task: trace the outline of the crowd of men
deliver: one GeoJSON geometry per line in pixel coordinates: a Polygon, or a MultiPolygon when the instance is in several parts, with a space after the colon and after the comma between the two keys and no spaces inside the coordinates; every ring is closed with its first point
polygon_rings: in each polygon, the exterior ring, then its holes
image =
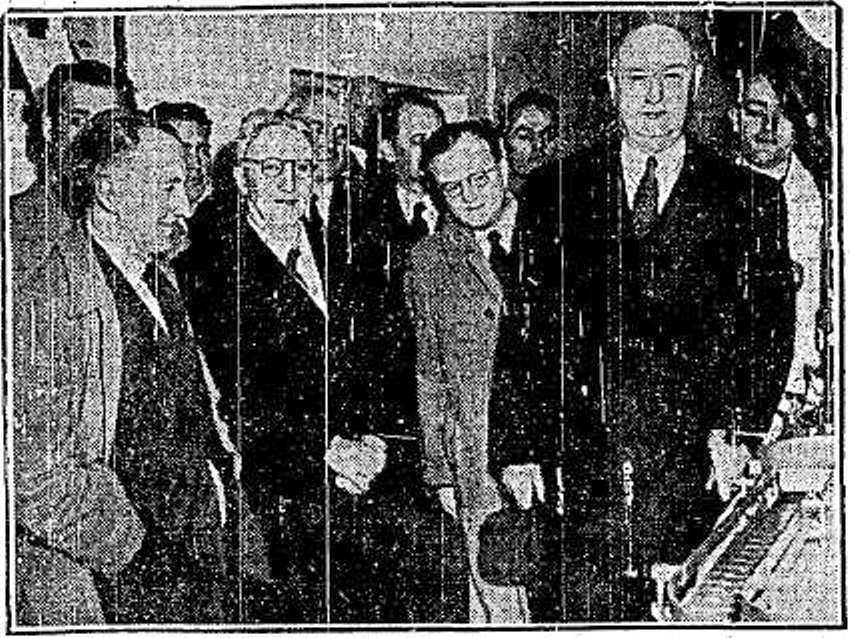
{"type": "Polygon", "coordinates": [[[620,127],[589,148],[566,155],[559,140],[558,102],[536,89],[518,94],[499,127],[482,119],[448,123],[437,102],[414,90],[393,94],[381,112],[382,157],[364,160],[294,95],[282,110],[253,110],[212,162],[209,141],[214,123],[196,103],[164,103],[138,111],[129,81],[98,61],[58,65],[48,80],[30,152],[39,173],[34,185],[11,201],[14,344],[14,429],[15,611],[21,625],[87,625],[109,623],[516,623],[547,620],[641,620],[649,616],[653,564],[680,562],[707,536],[750,450],[728,438],[731,425],[765,431],[794,398],[805,395],[821,363],[814,336],[821,299],[822,192],[795,149],[795,129],[785,113],[781,87],[769,73],[750,76],[743,101],[728,114],[740,141],[740,161],[719,155],[685,132],[701,70],[687,35],[659,22],[632,28],[615,44],[609,79],[620,127]],[[518,554],[530,564],[497,568],[510,558],[481,551],[494,544],[492,516],[533,507],[555,517],[541,552],[518,554]]]}

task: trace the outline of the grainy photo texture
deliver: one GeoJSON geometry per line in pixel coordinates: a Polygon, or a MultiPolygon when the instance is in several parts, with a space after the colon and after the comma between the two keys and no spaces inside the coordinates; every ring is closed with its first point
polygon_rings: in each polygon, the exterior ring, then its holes
{"type": "Polygon", "coordinates": [[[838,90],[841,13],[836,5],[733,6],[487,7],[234,8],[90,12],[16,8],[5,13],[4,335],[6,380],[8,629],[18,631],[217,626],[236,628],[577,624],[590,629],[625,624],[846,626],[841,460],[841,273],[838,90]]]}

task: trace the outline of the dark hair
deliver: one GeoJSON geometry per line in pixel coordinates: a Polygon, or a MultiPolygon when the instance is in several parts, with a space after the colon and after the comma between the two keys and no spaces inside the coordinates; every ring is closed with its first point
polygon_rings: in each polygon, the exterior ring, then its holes
{"type": "Polygon", "coordinates": [[[381,135],[382,139],[389,140],[396,138],[399,132],[399,119],[402,109],[407,106],[418,106],[433,111],[440,121],[441,125],[445,123],[445,115],[443,110],[435,100],[420,91],[411,89],[404,89],[391,95],[381,111],[381,135]]]}
{"type": "Polygon", "coordinates": [[[813,125],[807,120],[807,116],[818,111],[810,103],[804,91],[797,80],[789,73],[772,65],[761,63],[755,67],[753,74],[746,76],[746,86],[759,79],[766,81],[774,91],[783,114],[791,122],[794,132],[794,150],[801,162],[818,180],[818,187],[830,170],[830,143],[822,123],[818,122],[813,125]]]}
{"type": "Polygon", "coordinates": [[[430,167],[435,158],[450,150],[462,136],[469,135],[479,138],[486,142],[497,165],[502,161],[503,155],[500,136],[496,128],[488,119],[473,119],[445,124],[426,139],[422,146],[422,152],[420,162],[420,169],[424,176],[424,184],[428,193],[438,210],[443,214],[447,210],[446,203],[441,190],[437,184],[430,167]]]}
{"type": "Polygon", "coordinates": [[[557,131],[559,116],[559,109],[558,100],[553,96],[537,89],[527,89],[517,94],[509,104],[502,123],[501,130],[506,135],[515,120],[523,109],[530,107],[535,107],[543,111],[550,113],[552,121],[552,127],[557,131]]]}
{"type": "Polygon", "coordinates": [[[65,208],[74,219],[83,215],[94,198],[95,186],[94,177],[98,168],[106,166],[119,155],[137,147],[140,140],[140,131],[145,128],[162,130],[176,139],[177,135],[171,126],[155,126],[145,112],[135,110],[109,109],[95,114],[71,144],[68,166],[63,177],[64,185],[63,194],[65,208]]]}
{"type": "Polygon", "coordinates": [[[118,74],[114,69],[102,62],[95,60],[83,60],[72,63],[66,63],[60,64],[53,68],[47,81],[45,95],[47,115],[54,130],[57,125],[62,105],[62,93],[65,85],[72,82],[99,87],[110,87],[115,90],[116,104],[124,110],[136,110],[136,105],[133,85],[129,79],[118,74]]]}
{"type": "Polygon", "coordinates": [[[175,120],[182,121],[191,121],[195,122],[204,129],[207,135],[211,132],[212,124],[205,109],[199,105],[189,102],[161,102],[153,106],[149,111],[149,115],[155,126],[161,123],[167,123],[175,120]]]}

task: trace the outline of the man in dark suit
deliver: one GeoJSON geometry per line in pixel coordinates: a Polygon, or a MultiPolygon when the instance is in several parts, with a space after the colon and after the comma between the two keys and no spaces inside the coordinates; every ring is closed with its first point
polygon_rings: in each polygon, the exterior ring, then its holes
{"type": "MultiPolygon", "coordinates": [[[[368,177],[364,199],[351,198],[348,231],[350,250],[346,264],[348,287],[342,302],[331,300],[338,310],[343,305],[348,337],[343,357],[334,356],[331,360],[348,362],[332,371],[330,405],[345,408],[337,412],[354,431],[377,433],[387,444],[387,465],[369,492],[357,501],[342,505],[337,513],[358,522],[356,535],[342,542],[367,548],[363,555],[386,575],[363,589],[362,604],[371,606],[382,620],[398,622],[455,622],[463,620],[467,592],[465,571],[447,567],[446,560],[462,551],[462,537],[457,523],[444,515],[423,485],[417,431],[414,330],[404,304],[402,285],[411,247],[436,228],[437,212],[423,184],[419,161],[423,142],[445,121],[443,113],[437,102],[413,90],[392,95],[380,114],[383,156],[378,173],[368,177]]],[[[334,211],[331,207],[328,238],[329,256],[338,255],[343,251],[334,251],[334,211]]],[[[340,259],[329,259],[331,272],[340,270],[340,259]]],[[[358,570],[348,575],[337,574],[337,583],[344,578],[358,579],[358,570]]],[[[331,339],[341,322],[331,321],[331,339]]]]}
{"type": "Polygon", "coordinates": [[[120,392],[116,402],[114,468],[145,527],[145,537],[132,562],[105,586],[107,617],[120,622],[222,622],[221,580],[223,569],[221,477],[233,460],[217,428],[202,363],[174,277],[165,260],[184,244],[189,207],[184,188],[185,174],[182,145],[173,133],[154,128],[143,114],[106,111],[97,115],[72,146],[68,205],[76,217],[84,219],[93,241],[93,256],[113,297],[120,336],[118,348],[108,363],[113,373],[120,369],[120,392]]]}
{"type": "Polygon", "coordinates": [[[258,111],[245,119],[237,144],[237,161],[234,172],[238,189],[231,200],[218,202],[221,209],[193,230],[193,249],[180,266],[196,329],[221,395],[221,407],[233,430],[244,459],[242,478],[250,507],[258,511],[273,530],[271,553],[272,575],[282,587],[280,593],[266,589],[267,601],[255,601],[239,615],[243,619],[273,622],[322,622],[333,615],[325,604],[330,586],[325,573],[336,557],[326,555],[327,532],[326,501],[341,490],[353,493],[366,491],[385,463],[384,443],[369,434],[355,440],[331,435],[326,426],[326,367],[328,312],[324,234],[306,222],[313,188],[314,156],[308,124],[278,112],[258,111]],[[326,456],[336,487],[326,481],[326,456]]]}
{"type": "Polygon", "coordinates": [[[559,558],[579,583],[561,582],[567,606],[559,612],[567,618],[636,619],[647,617],[652,590],[649,574],[654,563],[679,563],[707,536],[722,504],[712,485],[724,492],[739,470],[743,451],[731,448],[726,432],[734,420],[747,429],[768,429],[787,375],[793,331],[790,265],[784,227],[785,203],[777,184],[719,159],[682,132],[701,71],[687,38],[675,28],[651,23],[626,33],[613,61],[609,83],[619,112],[620,132],[557,167],[550,167],[529,183],[530,207],[554,228],[564,229],[564,429],[539,443],[561,452],[562,480],[568,492],[565,521],[572,539],[559,558]]]}
{"type": "Polygon", "coordinates": [[[435,230],[438,214],[424,187],[419,162],[422,144],[445,121],[443,111],[435,101],[417,92],[405,91],[391,96],[381,115],[382,146],[388,161],[379,163],[379,173],[371,177],[362,213],[362,228],[354,256],[356,276],[361,283],[361,297],[369,302],[364,307],[364,343],[369,373],[373,378],[369,404],[374,416],[371,420],[390,432],[410,435],[414,430],[417,418],[413,366],[413,333],[405,310],[402,283],[411,247],[435,230]]]}

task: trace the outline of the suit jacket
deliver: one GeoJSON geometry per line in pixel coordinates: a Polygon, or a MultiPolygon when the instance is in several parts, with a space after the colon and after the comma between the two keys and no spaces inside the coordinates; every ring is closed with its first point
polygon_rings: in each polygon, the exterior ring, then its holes
{"type": "Polygon", "coordinates": [[[406,294],[416,330],[416,367],[420,424],[424,449],[426,483],[435,486],[457,486],[464,506],[473,509],[498,508],[499,495],[487,471],[488,413],[503,294],[502,287],[473,236],[466,230],[449,226],[415,246],[411,256],[411,267],[406,280],[406,294]]]}
{"type": "Polygon", "coordinates": [[[243,457],[243,482],[257,499],[262,485],[264,509],[273,496],[295,497],[310,494],[307,500],[320,499],[324,483],[325,397],[325,319],[322,312],[241,215],[236,200],[219,201],[219,211],[209,217],[211,224],[193,228],[192,244],[178,268],[193,325],[221,395],[221,409],[231,426],[237,428],[232,439],[241,442],[243,457]]]}
{"type": "Polygon", "coordinates": [[[94,570],[111,575],[130,560],[140,546],[144,529],[113,469],[115,429],[121,377],[121,341],[114,300],[93,254],[88,233],[75,226],[58,241],[41,267],[31,272],[14,295],[14,461],[16,526],[28,536],[94,570]]]}
{"type": "Polygon", "coordinates": [[[706,444],[709,429],[731,425],[734,406],[743,409],[745,428],[766,429],[781,394],[790,361],[793,330],[793,296],[784,227],[785,205],[777,183],[743,172],[688,139],[682,170],[665,206],[646,236],[640,239],[633,233],[619,156],[620,140],[615,136],[538,175],[530,182],[528,205],[539,217],[563,228],[565,293],[564,306],[565,398],[564,467],[574,503],[604,503],[605,530],[623,532],[623,462],[634,464],[633,529],[636,535],[635,560],[643,571],[655,560],[680,561],[705,536],[717,512],[716,503],[704,490],[711,466],[706,444]]]}
{"type": "Polygon", "coordinates": [[[362,302],[356,309],[361,329],[361,349],[365,377],[370,379],[369,421],[383,432],[411,434],[417,430],[417,419],[414,362],[415,354],[413,329],[405,304],[404,279],[413,246],[427,234],[427,229],[416,229],[406,221],[398,200],[395,180],[383,177],[372,184],[364,205],[358,240],[354,255],[355,276],[358,282],[358,295],[362,302]]]}

